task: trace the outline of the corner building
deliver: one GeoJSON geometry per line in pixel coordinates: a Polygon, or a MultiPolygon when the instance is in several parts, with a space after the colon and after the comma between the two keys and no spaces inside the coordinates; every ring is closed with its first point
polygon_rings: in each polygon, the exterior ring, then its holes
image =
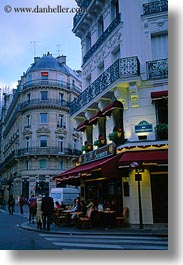
{"type": "Polygon", "coordinates": [[[1,170],[2,182],[1,191],[4,202],[7,201],[9,194],[13,194],[16,200],[21,193],[25,198],[29,196],[31,191],[37,194],[46,192],[56,185],[53,176],[74,166],[76,157],[80,154],[81,146],[81,140],[80,135],[70,122],[70,102],[81,93],[81,72],[72,70],[66,63],[66,56],[60,56],[55,58],[49,53],[39,57],[34,58],[34,62],[22,77],[18,84],[17,89],[13,90],[13,94],[4,94],[4,101],[2,109],[1,126],[2,130],[1,143],[1,170]]]}
{"type": "Polygon", "coordinates": [[[87,8],[88,12],[76,14],[73,23],[73,33],[81,39],[82,57],[83,91],[71,104],[71,118],[75,120],[75,125],[79,131],[83,132],[83,152],[78,162],[78,167],[58,176],[57,181],[74,181],[78,178],[81,185],[81,195],[86,200],[92,198],[101,201],[115,199],[120,213],[123,207],[129,207],[129,224],[138,225],[140,221],[139,195],[141,195],[141,204],[142,224],[149,225],[162,223],[167,225],[168,219],[168,0],[155,1],[135,0],[90,1],[84,0],[76,1],[80,7],[87,8]],[[140,184],[140,194],[138,188],[140,184]]]}

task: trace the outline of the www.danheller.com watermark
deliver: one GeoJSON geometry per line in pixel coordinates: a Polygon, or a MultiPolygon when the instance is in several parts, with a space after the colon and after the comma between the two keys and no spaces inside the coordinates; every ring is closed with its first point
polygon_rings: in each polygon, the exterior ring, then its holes
{"type": "Polygon", "coordinates": [[[5,5],[4,7],[4,11],[7,13],[15,12],[16,13],[86,13],[88,12],[86,8],[73,7],[73,8],[63,7],[60,5],[55,6],[57,7],[52,7],[49,5],[46,7],[41,7],[37,5],[37,6],[33,8],[29,7],[13,7],[9,5],[5,5]]]}

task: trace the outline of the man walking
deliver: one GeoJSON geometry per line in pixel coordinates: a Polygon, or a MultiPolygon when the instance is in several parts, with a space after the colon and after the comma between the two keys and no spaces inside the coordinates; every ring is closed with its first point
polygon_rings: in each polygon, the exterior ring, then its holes
{"type": "Polygon", "coordinates": [[[54,205],[53,198],[49,197],[49,193],[47,192],[45,196],[42,200],[42,204],[41,208],[43,216],[43,228],[45,231],[46,227],[46,223],[47,225],[47,231],[50,231],[51,218],[52,218],[54,210],[54,205]]]}

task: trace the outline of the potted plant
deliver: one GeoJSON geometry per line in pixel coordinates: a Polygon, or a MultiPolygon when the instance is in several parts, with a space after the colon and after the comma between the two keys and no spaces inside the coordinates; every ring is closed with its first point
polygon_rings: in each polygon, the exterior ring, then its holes
{"type": "Polygon", "coordinates": [[[118,138],[120,138],[121,137],[123,132],[122,129],[123,128],[119,128],[116,133],[118,138]]]}
{"type": "Polygon", "coordinates": [[[161,139],[168,139],[168,124],[166,123],[159,123],[161,124],[157,125],[156,129],[158,138],[161,139]]]}

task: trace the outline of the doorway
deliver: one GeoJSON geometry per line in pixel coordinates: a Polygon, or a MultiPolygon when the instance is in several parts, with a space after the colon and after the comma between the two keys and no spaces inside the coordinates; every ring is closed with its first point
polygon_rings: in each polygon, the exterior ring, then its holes
{"type": "Polygon", "coordinates": [[[163,174],[159,173],[161,174],[152,174],[151,177],[151,187],[152,199],[153,215],[153,219],[154,223],[168,223],[168,174],[163,174]]]}

